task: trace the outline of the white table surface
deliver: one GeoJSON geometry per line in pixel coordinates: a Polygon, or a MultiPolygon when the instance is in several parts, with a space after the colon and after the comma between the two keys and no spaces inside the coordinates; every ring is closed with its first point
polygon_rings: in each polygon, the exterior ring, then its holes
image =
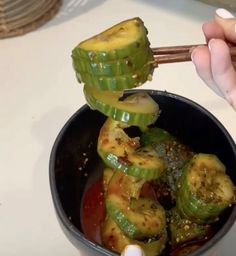
{"type": "MultiPolygon", "coordinates": [[[[141,17],[149,31],[149,36],[152,46],[160,46],[203,43],[204,39],[201,30],[202,23],[211,18],[216,8],[201,3],[189,0],[170,0],[166,1],[156,0],[65,0],[63,5],[58,15],[45,25],[37,30],[23,36],[0,40],[0,256],[42,256],[61,256],[96,255],[82,246],[80,251],[74,248],[64,235],[60,228],[56,218],[52,202],[49,185],[48,170],[50,152],[55,139],[62,126],[75,111],[85,103],[82,91],[82,86],[77,83],[71,61],[71,50],[78,42],[91,36],[122,20],[137,16],[141,17]]],[[[199,79],[191,62],[187,63],[163,65],[156,69],[153,81],[146,83],[143,87],[170,91],[187,97],[199,103],[216,116],[228,130],[236,142],[236,114],[226,102],[217,96],[199,79]]],[[[236,229],[235,224],[221,246],[219,255],[235,255],[236,249],[236,229]]]]}

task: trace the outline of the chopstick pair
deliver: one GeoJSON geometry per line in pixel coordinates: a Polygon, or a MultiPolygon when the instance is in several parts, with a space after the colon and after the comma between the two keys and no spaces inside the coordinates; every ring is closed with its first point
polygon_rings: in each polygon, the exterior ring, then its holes
{"type": "MultiPolygon", "coordinates": [[[[191,59],[191,54],[194,48],[196,48],[198,46],[207,46],[207,44],[200,44],[196,45],[188,45],[176,46],[162,47],[158,47],[152,48],[152,49],[154,56],[155,62],[157,65],[158,66],[160,64],[170,63],[181,62],[190,61],[191,59]]],[[[236,47],[230,47],[230,52],[232,59],[236,59],[236,47]]]]}

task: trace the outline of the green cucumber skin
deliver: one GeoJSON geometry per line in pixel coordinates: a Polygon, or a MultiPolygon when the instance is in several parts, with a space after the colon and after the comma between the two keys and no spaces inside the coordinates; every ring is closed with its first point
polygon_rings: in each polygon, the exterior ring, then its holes
{"type": "Polygon", "coordinates": [[[104,162],[106,166],[123,172],[129,175],[146,181],[151,180],[155,180],[160,177],[165,170],[166,167],[163,160],[158,158],[155,152],[152,147],[140,147],[139,141],[138,137],[133,138],[129,137],[123,129],[130,127],[128,125],[120,122],[115,121],[110,118],[108,118],[101,128],[98,139],[97,147],[97,151],[99,155],[104,162]]]}
{"type": "Polygon", "coordinates": [[[107,212],[116,223],[121,230],[126,232],[123,232],[130,238],[140,237],[141,235],[141,234],[136,226],[126,218],[124,213],[120,210],[115,207],[114,206],[112,201],[106,200],[106,208],[107,212]]]}
{"type": "Polygon", "coordinates": [[[124,163],[118,159],[120,158],[114,154],[107,152],[103,151],[101,147],[98,147],[97,151],[99,155],[107,166],[109,166],[109,167],[123,172],[134,177],[146,180],[147,181],[158,179],[162,174],[164,169],[160,168],[154,168],[152,169],[139,166],[122,164],[124,163]]]}
{"type": "Polygon", "coordinates": [[[210,232],[210,225],[206,225],[198,224],[181,217],[178,211],[178,209],[174,208],[169,212],[170,218],[169,216],[170,221],[169,222],[169,228],[171,240],[171,244],[172,246],[176,246],[177,244],[181,244],[189,241],[193,239],[198,238],[206,237],[210,232]]]}
{"type": "Polygon", "coordinates": [[[104,223],[102,227],[102,233],[101,231],[102,241],[103,245],[104,245],[109,249],[118,253],[120,253],[124,250],[126,246],[132,244],[136,244],[140,246],[143,250],[144,251],[146,256],[159,256],[165,247],[167,240],[167,234],[165,231],[163,234],[158,240],[154,240],[146,242],[143,242],[136,240],[131,239],[124,235],[118,226],[112,219],[108,214],[104,223]]]}
{"type": "Polygon", "coordinates": [[[144,65],[144,66],[137,70],[133,71],[130,73],[125,73],[121,75],[102,76],[98,75],[94,75],[89,73],[81,72],[76,72],[79,77],[78,81],[81,81],[87,84],[97,88],[101,90],[118,91],[122,91],[126,89],[129,89],[140,86],[145,83],[145,82],[151,78],[154,70],[153,64],[151,62],[144,65]]]}
{"type": "MultiPolygon", "coordinates": [[[[148,238],[160,235],[165,231],[166,223],[165,210],[159,205],[154,201],[150,200],[155,207],[147,209],[143,213],[133,210],[130,205],[126,205],[126,199],[120,198],[113,194],[111,198],[109,194],[106,199],[106,208],[107,212],[116,223],[125,235],[132,239],[137,239],[148,238]],[[152,222],[154,218],[155,222],[152,222]],[[133,220],[135,217],[136,221],[133,220]]],[[[137,201],[143,200],[147,200],[149,199],[137,199],[137,201]]]]}
{"type": "Polygon", "coordinates": [[[191,158],[194,154],[192,150],[173,136],[170,133],[163,129],[158,127],[154,127],[149,129],[142,134],[140,138],[140,143],[145,146],[150,144],[154,149],[159,157],[161,157],[165,160],[167,167],[170,171],[173,176],[174,180],[177,181],[181,175],[182,169],[185,165],[191,158]]]}
{"type": "Polygon", "coordinates": [[[161,143],[166,141],[174,139],[174,137],[167,131],[161,128],[157,127],[154,127],[149,129],[144,133],[143,133],[140,139],[140,143],[145,146],[147,145],[151,145],[154,147],[155,147],[161,143]]]}
{"type": "Polygon", "coordinates": [[[117,121],[120,121],[128,124],[131,125],[142,127],[146,127],[150,125],[156,121],[159,115],[159,112],[157,111],[153,113],[136,113],[128,111],[123,109],[119,109],[114,106],[109,105],[98,99],[97,99],[91,94],[86,91],[86,85],[84,88],[84,94],[87,102],[93,110],[94,109],[95,109],[99,111],[105,115],[117,121]]]}
{"type": "Polygon", "coordinates": [[[121,253],[127,245],[132,244],[132,240],[123,234],[119,227],[118,226],[108,214],[107,214],[106,218],[101,228],[101,237],[102,243],[106,248],[116,252],[119,253],[121,253]]]}
{"type": "Polygon", "coordinates": [[[74,69],[79,73],[84,74],[82,73],[87,73],[87,77],[90,73],[91,76],[103,77],[101,76],[118,76],[126,74],[135,72],[135,71],[140,69],[146,64],[150,62],[153,62],[153,55],[151,50],[149,49],[144,49],[146,48],[142,49],[133,56],[130,56],[122,59],[118,59],[113,61],[107,62],[91,62],[87,60],[82,59],[72,55],[74,69]]]}
{"type": "Polygon", "coordinates": [[[191,190],[188,183],[187,178],[187,168],[186,168],[183,173],[180,179],[178,192],[176,204],[178,210],[183,218],[186,218],[194,222],[201,224],[215,222],[217,217],[218,217],[225,208],[229,206],[229,203],[225,204],[224,203],[220,204],[216,204],[207,202],[205,202],[197,197],[191,190]]]}
{"type": "Polygon", "coordinates": [[[176,199],[177,187],[177,183],[182,173],[183,168],[188,161],[190,160],[194,153],[190,148],[178,140],[171,134],[167,131],[161,128],[157,127],[153,127],[148,129],[142,134],[140,138],[140,142],[142,146],[151,145],[154,149],[159,157],[164,160],[167,168],[163,176],[156,182],[165,183],[169,188],[171,198],[174,204],[176,199]]]}
{"type": "Polygon", "coordinates": [[[78,46],[73,49],[72,54],[74,57],[79,58],[86,59],[92,62],[105,62],[120,59],[126,58],[133,55],[142,48],[147,47],[151,44],[150,43],[147,37],[147,32],[146,28],[143,28],[140,37],[134,42],[124,47],[123,47],[108,51],[99,51],[87,50],[83,49],[78,46]]]}

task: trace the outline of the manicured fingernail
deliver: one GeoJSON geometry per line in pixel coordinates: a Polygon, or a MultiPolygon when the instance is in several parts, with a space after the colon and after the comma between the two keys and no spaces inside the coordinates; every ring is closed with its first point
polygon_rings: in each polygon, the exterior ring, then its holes
{"type": "Polygon", "coordinates": [[[140,246],[136,245],[129,245],[127,246],[126,247],[124,251],[123,250],[122,256],[144,256],[144,254],[140,246]]]}
{"type": "Polygon", "coordinates": [[[228,19],[235,18],[234,15],[225,9],[221,8],[220,8],[216,10],[216,14],[222,18],[224,19],[228,19]]]}
{"type": "Polygon", "coordinates": [[[215,40],[216,39],[211,39],[208,43],[208,47],[211,52],[212,49],[212,44],[215,40]]]}
{"type": "Polygon", "coordinates": [[[193,49],[191,53],[191,59],[194,63],[194,56],[196,52],[196,49],[193,49]]]}

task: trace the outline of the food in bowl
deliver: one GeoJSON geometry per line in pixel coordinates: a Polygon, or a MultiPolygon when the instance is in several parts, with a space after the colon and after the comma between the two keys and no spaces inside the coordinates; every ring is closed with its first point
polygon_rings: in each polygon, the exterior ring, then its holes
{"type": "MultiPolygon", "coordinates": [[[[69,240],[85,255],[89,254],[90,249],[99,255],[114,256],[118,254],[108,249],[101,242],[100,229],[105,213],[103,194],[99,194],[103,189],[102,179],[104,170],[106,166],[97,152],[97,147],[99,132],[106,120],[106,116],[95,110],[91,110],[87,105],[80,109],[70,118],[61,131],[57,138],[52,151],[50,162],[50,178],[52,195],[57,215],[62,228],[69,240]],[[81,242],[87,246],[87,250],[83,252],[83,246],[81,242]],[[86,206],[87,212],[82,208],[86,206]]],[[[162,111],[156,122],[152,125],[154,129],[160,128],[168,132],[184,145],[188,145],[186,149],[187,152],[202,152],[208,154],[214,154],[223,162],[226,168],[226,173],[230,176],[234,183],[236,182],[236,147],[234,142],[229,134],[216,118],[200,106],[192,101],[177,95],[166,92],[149,90],[145,90],[158,104],[162,111]],[[195,123],[191,120],[199,120],[195,123]]],[[[228,207],[221,215],[218,221],[214,223],[214,233],[207,240],[195,239],[186,243],[180,244],[171,250],[170,243],[171,237],[169,236],[163,255],[178,255],[179,251],[188,251],[189,256],[211,255],[210,251],[214,252],[219,243],[226,235],[231,227],[232,227],[236,217],[236,207],[234,203],[232,207],[228,207]]],[[[149,198],[155,198],[159,196],[159,201],[161,205],[170,208],[173,203],[170,199],[170,195],[161,189],[166,196],[160,201],[160,191],[151,189],[147,181],[142,191],[149,198]],[[164,205],[165,202],[170,204],[170,206],[164,205]]],[[[127,131],[131,137],[139,136],[142,132],[132,125],[127,131]]],[[[124,93],[128,96],[141,90],[132,90],[124,93]]],[[[153,185],[157,188],[156,180],[153,185]]]]}
{"type": "Polygon", "coordinates": [[[161,114],[158,103],[146,91],[139,91],[121,99],[123,95],[123,90],[141,85],[150,78],[154,68],[154,64],[151,51],[147,37],[147,31],[141,19],[135,18],[121,23],[92,38],[80,43],[73,51],[72,57],[78,80],[85,82],[84,91],[86,99],[91,108],[99,111],[108,117],[100,129],[97,141],[97,152],[102,160],[104,167],[102,178],[89,187],[82,201],[81,222],[84,233],[92,240],[102,245],[113,252],[121,253],[127,244],[137,244],[141,246],[147,256],[168,255],[184,255],[183,250],[190,252],[211,238],[217,229],[217,224],[225,210],[235,203],[235,188],[233,182],[226,172],[226,167],[215,154],[196,151],[181,141],[169,131],[158,126],[158,119],[161,114]]]}

